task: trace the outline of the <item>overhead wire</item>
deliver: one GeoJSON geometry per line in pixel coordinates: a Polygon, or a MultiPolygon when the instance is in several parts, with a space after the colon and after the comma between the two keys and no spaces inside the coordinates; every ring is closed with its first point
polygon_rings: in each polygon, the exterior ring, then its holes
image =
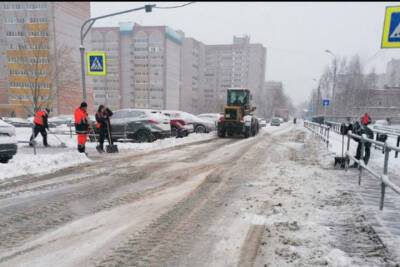
{"type": "Polygon", "coordinates": [[[166,6],[162,7],[156,6],[152,8],[165,9],[171,9],[183,7],[191,4],[195,3],[197,2],[189,2],[181,5],[175,6],[166,6]]]}

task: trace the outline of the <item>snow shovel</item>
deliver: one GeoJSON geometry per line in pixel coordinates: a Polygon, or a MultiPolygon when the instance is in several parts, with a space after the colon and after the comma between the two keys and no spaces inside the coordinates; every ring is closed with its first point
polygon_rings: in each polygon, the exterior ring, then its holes
{"type": "Polygon", "coordinates": [[[118,150],[118,146],[113,144],[113,142],[111,134],[109,122],[107,121],[108,138],[109,143],[110,144],[106,146],[106,152],[109,153],[116,153],[120,152],[118,150]]]}
{"type": "Polygon", "coordinates": [[[342,136],[342,144],[341,157],[335,157],[334,167],[336,167],[336,165],[339,165],[340,168],[343,169],[346,167],[346,161],[348,160],[347,157],[344,157],[344,137],[347,131],[347,127],[343,124],[342,123],[340,130],[340,132],[342,136]]]}
{"type": "Polygon", "coordinates": [[[67,148],[67,147],[66,143],[61,141],[57,135],[53,132],[49,131],[49,133],[51,133],[60,143],[60,147],[63,148],[67,148]]]}

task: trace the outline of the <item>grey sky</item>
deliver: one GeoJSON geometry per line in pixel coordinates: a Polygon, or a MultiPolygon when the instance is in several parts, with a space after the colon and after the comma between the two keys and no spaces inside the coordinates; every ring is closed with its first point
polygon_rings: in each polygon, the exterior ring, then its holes
{"type": "MultiPolygon", "coordinates": [[[[375,67],[378,73],[383,72],[387,61],[392,57],[400,58],[400,49],[380,49],[381,37],[385,10],[386,6],[400,5],[400,2],[316,2],[308,2],[304,3],[294,2],[264,2],[199,2],[182,8],[174,9],[154,9],[152,13],[141,11],[106,19],[96,22],[95,26],[118,26],[119,21],[131,21],[146,25],[167,25],[177,30],[183,30],[187,36],[193,37],[207,44],[231,43],[234,35],[248,34],[251,38],[251,42],[262,43],[267,49],[266,79],[282,81],[286,91],[295,104],[307,99],[312,88],[316,87],[316,83],[311,79],[319,78],[324,68],[333,58],[323,50],[329,49],[338,56],[348,56],[358,53],[363,60],[367,61],[366,70],[375,67]]],[[[136,7],[151,3],[161,6],[178,5],[184,2],[91,2],[92,17],[136,7]]]]}

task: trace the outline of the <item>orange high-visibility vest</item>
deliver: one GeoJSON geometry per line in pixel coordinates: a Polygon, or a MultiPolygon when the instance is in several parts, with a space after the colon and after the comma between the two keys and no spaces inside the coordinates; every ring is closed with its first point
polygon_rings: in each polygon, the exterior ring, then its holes
{"type": "Polygon", "coordinates": [[[88,113],[84,110],[80,108],[77,108],[75,111],[74,115],[75,123],[75,128],[77,133],[82,133],[86,134],[88,131],[89,126],[88,119],[88,113]]]}
{"type": "Polygon", "coordinates": [[[47,115],[46,111],[40,110],[36,112],[34,119],[34,123],[37,125],[44,126],[43,116],[47,115]]]}

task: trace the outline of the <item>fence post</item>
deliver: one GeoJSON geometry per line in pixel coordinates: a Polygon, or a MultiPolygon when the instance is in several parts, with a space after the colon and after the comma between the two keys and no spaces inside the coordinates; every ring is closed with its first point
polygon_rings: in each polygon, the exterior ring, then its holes
{"type": "Polygon", "coordinates": [[[362,134],[361,137],[361,150],[360,157],[358,165],[359,171],[359,185],[361,185],[361,183],[362,173],[363,169],[361,165],[361,160],[364,164],[365,163],[363,159],[364,157],[365,151],[365,147],[364,134],[362,134]]]}
{"type": "Polygon", "coordinates": [[[327,146],[329,149],[329,136],[330,128],[327,128],[327,146]]]}
{"type": "MultiPolygon", "coordinates": [[[[384,167],[383,172],[384,176],[387,176],[388,172],[388,166],[389,154],[390,150],[387,146],[387,145],[386,141],[383,148],[385,150],[384,167]]],[[[381,179],[381,193],[380,206],[380,210],[383,210],[386,185],[381,179]]]]}
{"type": "MultiPolygon", "coordinates": [[[[400,145],[400,136],[398,136],[397,139],[397,145],[395,146],[399,147],[400,145]]],[[[400,152],[396,151],[395,156],[395,158],[398,158],[398,153],[400,152]]]]}
{"type": "Polygon", "coordinates": [[[72,139],[72,121],[69,122],[70,138],[72,139]]]}

